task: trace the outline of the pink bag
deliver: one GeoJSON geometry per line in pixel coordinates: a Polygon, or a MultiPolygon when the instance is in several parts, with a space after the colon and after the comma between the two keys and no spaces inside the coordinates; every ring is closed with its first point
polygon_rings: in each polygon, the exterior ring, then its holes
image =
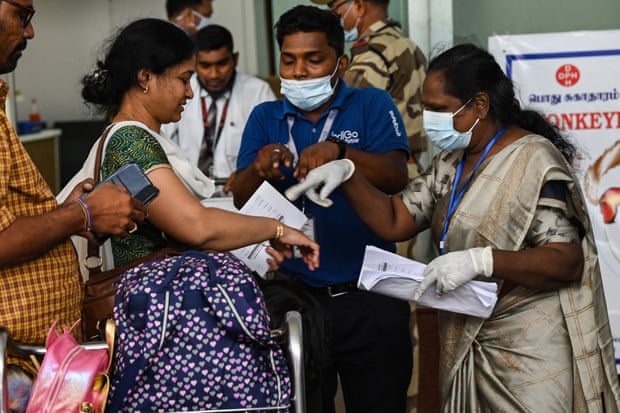
{"type": "Polygon", "coordinates": [[[107,374],[110,366],[114,332],[114,322],[110,320],[111,325],[106,324],[106,334],[107,348],[86,348],[78,343],[71,333],[79,321],[70,328],[64,327],[64,332],[60,334],[57,328],[58,321],[52,325],[46,341],[46,353],[35,381],[27,408],[26,413],[84,412],[95,413],[103,413],[109,387],[109,382],[107,374]]]}

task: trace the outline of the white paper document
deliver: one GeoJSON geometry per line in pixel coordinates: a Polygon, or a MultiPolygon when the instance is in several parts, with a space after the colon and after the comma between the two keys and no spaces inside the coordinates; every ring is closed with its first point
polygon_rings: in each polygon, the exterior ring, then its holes
{"type": "MultiPolygon", "coordinates": [[[[266,181],[261,184],[250,198],[244,205],[239,212],[246,215],[267,217],[274,218],[287,225],[300,230],[308,218],[293,204],[275,189],[272,185],[266,181]]],[[[230,251],[253,270],[263,277],[269,268],[267,259],[272,257],[265,250],[269,245],[269,241],[248,246],[230,251]]]]}
{"type": "MultiPolygon", "coordinates": [[[[412,301],[415,292],[423,278],[423,271],[426,265],[421,263],[381,249],[373,246],[366,246],[364,259],[358,282],[358,288],[405,300],[412,301]]],[[[497,284],[493,282],[471,281],[439,297],[435,293],[435,285],[431,285],[416,303],[428,307],[485,318],[489,317],[497,301],[497,284]]]]}

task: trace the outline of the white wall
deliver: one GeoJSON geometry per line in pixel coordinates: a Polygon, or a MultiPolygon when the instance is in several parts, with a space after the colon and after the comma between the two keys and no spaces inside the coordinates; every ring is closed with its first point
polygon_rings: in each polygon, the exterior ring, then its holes
{"type": "Polygon", "coordinates": [[[417,43],[428,58],[432,57],[437,49],[443,49],[447,46],[451,46],[453,41],[453,25],[452,0],[409,0],[408,7],[409,31],[411,39],[417,43]]]}
{"type": "MultiPolygon", "coordinates": [[[[145,17],[165,18],[165,0],[56,0],[52,1],[35,1],[36,14],[33,21],[36,36],[29,44],[15,71],[17,119],[22,121],[28,118],[32,98],[38,99],[38,109],[44,120],[50,123],[57,121],[87,119],[91,117],[80,96],[82,76],[92,70],[106,40],[120,27],[136,18],[145,17]]],[[[232,30],[236,48],[241,53],[239,69],[248,73],[256,73],[257,64],[254,7],[254,1],[244,0],[223,0],[214,2],[214,20],[232,30]]]]}
{"type": "MultiPolygon", "coordinates": [[[[15,88],[18,93],[16,105],[18,120],[26,120],[30,111],[30,100],[35,97],[38,101],[38,108],[44,120],[50,123],[57,121],[87,119],[91,117],[80,97],[80,80],[83,75],[91,71],[106,39],[112,35],[117,28],[139,17],[150,17],[165,18],[165,0],[34,0],[37,13],[34,19],[35,37],[28,45],[15,73],[15,88]]],[[[232,32],[235,42],[235,47],[240,53],[239,69],[249,74],[268,74],[259,72],[259,63],[268,59],[260,53],[265,53],[264,34],[257,36],[257,32],[272,29],[258,26],[264,20],[254,15],[261,10],[262,0],[214,0],[214,18],[216,22],[225,26],[232,32]]],[[[408,0],[408,18],[410,35],[422,48],[427,55],[439,44],[452,41],[452,0],[408,0]]],[[[280,6],[280,0],[273,0],[274,11],[280,6]]]]}

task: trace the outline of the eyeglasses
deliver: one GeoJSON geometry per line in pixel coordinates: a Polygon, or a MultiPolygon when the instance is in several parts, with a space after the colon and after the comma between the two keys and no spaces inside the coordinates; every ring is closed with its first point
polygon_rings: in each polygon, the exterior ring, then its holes
{"type": "Polygon", "coordinates": [[[21,11],[20,16],[22,23],[23,28],[26,28],[30,23],[35,13],[35,9],[31,6],[25,6],[16,2],[13,0],[0,0],[1,3],[3,1],[17,8],[21,11]]]}

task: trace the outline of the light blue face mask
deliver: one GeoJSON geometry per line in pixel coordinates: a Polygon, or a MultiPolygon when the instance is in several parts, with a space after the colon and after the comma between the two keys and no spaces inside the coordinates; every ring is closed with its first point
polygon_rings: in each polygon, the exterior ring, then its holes
{"type": "Polygon", "coordinates": [[[280,91],[293,105],[302,110],[307,111],[311,111],[317,108],[327,101],[333,95],[338,79],[333,87],[331,84],[331,80],[337,72],[339,65],[340,57],[337,62],[336,67],[332,73],[323,77],[305,80],[301,80],[285,79],[281,77],[281,87],[280,91]]]}
{"type": "Polygon", "coordinates": [[[454,150],[467,148],[470,143],[473,129],[478,123],[480,119],[476,120],[470,129],[465,132],[459,132],[454,127],[453,117],[457,114],[470,103],[471,99],[453,113],[447,112],[438,112],[427,110],[423,110],[423,126],[427,134],[430,141],[441,150],[454,150]]]}
{"type": "Polygon", "coordinates": [[[355,26],[350,30],[344,30],[344,32],[345,42],[351,42],[356,41],[359,37],[359,33],[357,27],[357,22],[355,26]]]}
{"type": "Polygon", "coordinates": [[[359,33],[357,27],[359,23],[360,18],[359,16],[357,20],[353,28],[348,30],[344,28],[344,20],[352,8],[354,3],[351,1],[349,6],[344,14],[340,19],[340,23],[344,30],[344,36],[345,42],[351,42],[356,41],[359,37],[359,33]]]}
{"type": "Polygon", "coordinates": [[[206,27],[214,23],[213,19],[212,19],[201,14],[195,10],[192,10],[192,13],[200,19],[199,23],[196,26],[196,30],[198,31],[205,27],[206,27]]]}

